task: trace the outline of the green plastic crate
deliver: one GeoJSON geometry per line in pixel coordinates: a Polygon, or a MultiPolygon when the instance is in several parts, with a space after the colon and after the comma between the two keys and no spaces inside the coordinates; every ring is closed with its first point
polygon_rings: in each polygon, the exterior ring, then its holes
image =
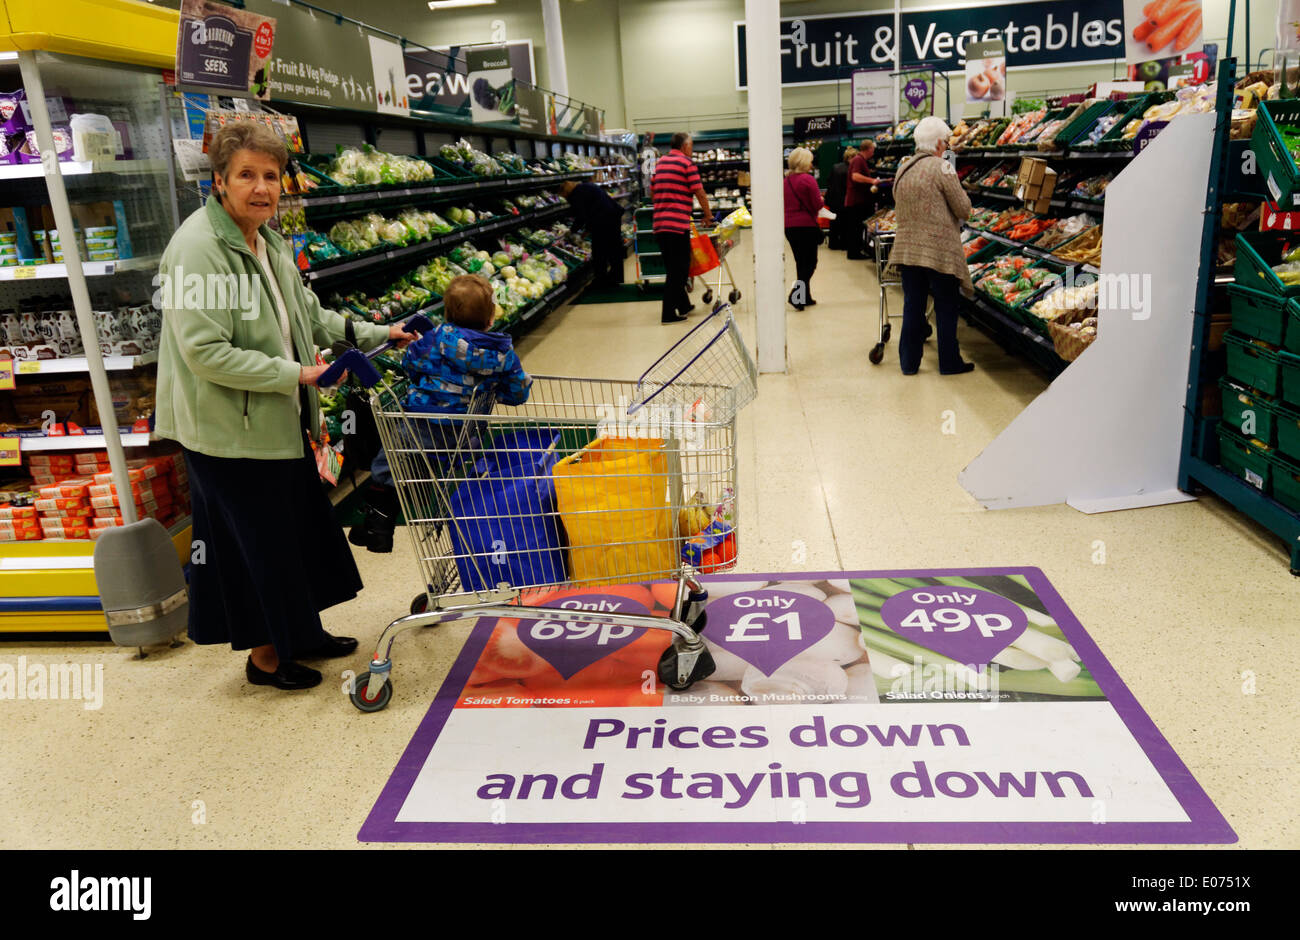
{"type": "Polygon", "coordinates": [[[1245,436],[1257,438],[1267,444],[1276,446],[1279,421],[1278,410],[1281,403],[1239,383],[1224,375],[1219,382],[1222,399],[1222,422],[1245,436]]]}
{"type": "Polygon", "coordinates": [[[1300,460],[1292,460],[1281,454],[1274,453],[1272,457],[1273,461],[1272,492],[1274,499],[1293,512],[1300,512],[1300,460]]]}
{"type": "Polygon", "coordinates": [[[1248,232],[1237,234],[1237,252],[1234,267],[1234,277],[1236,285],[1265,291],[1287,297],[1300,297],[1300,284],[1289,285],[1282,282],[1271,267],[1281,262],[1284,247],[1295,238],[1294,234],[1274,232],[1248,232]]]}
{"type": "Polygon", "coordinates": [[[1116,103],[1108,99],[1097,101],[1090,105],[1078,116],[1061,130],[1056,137],[1057,144],[1073,149],[1076,142],[1082,138],[1086,143],[1086,136],[1098,120],[1115,109],[1116,103]]]}
{"type": "Polygon", "coordinates": [[[1220,462],[1225,469],[1266,494],[1271,493],[1271,484],[1275,462],[1272,449],[1258,441],[1247,440],[1221,421],[1216,428],[1220,443],[1220,462]]]}
{"type": "Polygon", "coordinates": [[[1151,106],[1173,100],[1175,94],[1171,92],[1155,92],[1140,97],[1131,104],[1126,114],[1098,142],[1098,150],[1114,151],[1132,149],[1133,138],[1123,139],[1123,133],[1127,126],[1134,121],[1140,121],[1144,112],[1151,106]]]}
{"type": "Polygon", "coordinates": [[[1278,125],[1300,125],[1300,100],[1286,99],[1261,102],[1257,112],[1257,119],[1251,140],[1251,147],[1256,157],[1259,175],[1278,206],[1300,206],[1300,170],[1286,148],[1278,125]]]}
{"type": "Polygon", "coordinates": [[[651,232],[638,232],[635,241],[635,249],[638,254],[653,253],[659,253],[661,249],[656,236],[651,232]]]}
{"type": "Polygon", "coordinates": [[[1278,394],[1285,402],[1295,405],[1300,405],[1300,356],[1284,351],[1278,351],[1277,356],[1279,362],[1281,389],[1278,394]]]}
{"type": "Polygon", "coordinates": [[[1300,317],[1300,303],[1277,294],[1233,284],[1227,288],[1232,316],[1232,329],[1276,346],[1283,346],[1288,330],[1288,326],[1293,317],[1300,317]]]}
{"type": "Polygon", "coordinates": [[[1246,336],[1229,331],[1224,337],[1227,353],[1227,374],[1239,382],[1258,390],[1275,398],[1281,394],[1281,367],[1279,351],[1246,336]]]}
{"type": "Polygon", "coordinates": [[[1276,416],[1277,432],[1276,445],[1279,452],[1286,456],[1300,462],[1300,406],[1295,406],[1279,401],[1276,405],[1276,416]]]}

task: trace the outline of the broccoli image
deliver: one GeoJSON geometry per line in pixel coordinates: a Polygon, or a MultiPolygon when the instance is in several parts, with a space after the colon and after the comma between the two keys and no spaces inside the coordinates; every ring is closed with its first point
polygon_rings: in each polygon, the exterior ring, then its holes
{"type": "Polygon", "coordinates": [[[473,95],[476,102],[485,109],[496,109],[498,104],[498,92],[486,78],[479,78],[473,84],[473,95]]]}

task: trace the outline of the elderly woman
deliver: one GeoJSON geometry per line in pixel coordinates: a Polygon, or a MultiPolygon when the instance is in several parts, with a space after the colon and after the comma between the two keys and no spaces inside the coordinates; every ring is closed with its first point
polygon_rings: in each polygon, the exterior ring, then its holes
{"type": "Polygon", "coordinates": [[[212,196],[179,227],[161,260],[164,329],[160,340],[155,434],[182,444],[191,488],[194,547],[190,580],[189,635],[198,644],[229,643],[234,650],[251,650],[245,669],[248,682],[287,690],[319,685],[322,674],[294,660],[343,656],[356,650],[357,640],[325,633],[318,612],[355,597],[363,583],[323,490],[310,442],[319,439],[320,417],[315,383],[326,367],[317,363],[316,347],[347,338],[368,349],[390,339],[405,342],[414,339],[398,326],[354,325],[326,308],[302,285],[287,241],[265,224],[276,215],[287,151],[280,138],[260,124],[238,123],[220,129],[208,148],[215,182],[212,196]]]}
{"type": "Polygon", "coordinates": [[[824,205],[820,189],[811,174],[813,154],[805,148],[794,148],[788,158],[788,170],[784,183],[784,207],[785,231],[796,265],[796,281],[787,300],[799,311],[817,303],[811,296],[810,282],[817,265],[818,246],[821,240],[821,230],[818,223],[818,214],[824,205]]]}
{"type": "Polygon", "coordinates": [[[904,297],[902,331],[899,346],[902,374],[915,375],[920,367],[926,330],[925,314],[928,296],[934,299],[940,374],[949,375],[970,372],[975,366],[962,360],[956,335],[958,292],[973,295],[969,272],[960,241],[961,223],[970,216],[971,204],[950,162],[943,158],[952,131],[941,118],[928,117],[921,120],[913,132],[917,152],[900,166],[893,185],[898,227],[889,263],[900,270],[904,297]]]}

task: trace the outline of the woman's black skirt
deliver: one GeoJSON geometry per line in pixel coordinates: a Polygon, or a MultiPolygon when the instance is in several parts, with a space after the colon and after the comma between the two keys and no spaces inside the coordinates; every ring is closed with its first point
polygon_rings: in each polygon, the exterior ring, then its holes
{"type": "Polygon", "coordinates": [[[354,598],[363,586],[350,549],[325,495],[311,450],[305,445],[303,458],[274,460],[219,458],[185,450],[193,508],[193,540],[189,594],[189,637],[197,644],[230,644],[235,651],[273,643],[279,659],[290,660],[321,645],[325,638],[318,612],[354,598]]]}

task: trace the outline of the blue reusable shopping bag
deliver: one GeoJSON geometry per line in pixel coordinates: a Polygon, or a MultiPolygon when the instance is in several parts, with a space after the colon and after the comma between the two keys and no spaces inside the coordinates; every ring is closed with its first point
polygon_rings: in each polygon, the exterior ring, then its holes
{"type": "Polygon", "coordinates": [[[563,583],[566,579],[551,469],[559,459],[560,434],[553,429],[529,429],[500,435],[474,465],[478,478],[461,482],[450,497],[451,535],[463,591],[490,590],[502,581],[514,587],[563,583]]]}

